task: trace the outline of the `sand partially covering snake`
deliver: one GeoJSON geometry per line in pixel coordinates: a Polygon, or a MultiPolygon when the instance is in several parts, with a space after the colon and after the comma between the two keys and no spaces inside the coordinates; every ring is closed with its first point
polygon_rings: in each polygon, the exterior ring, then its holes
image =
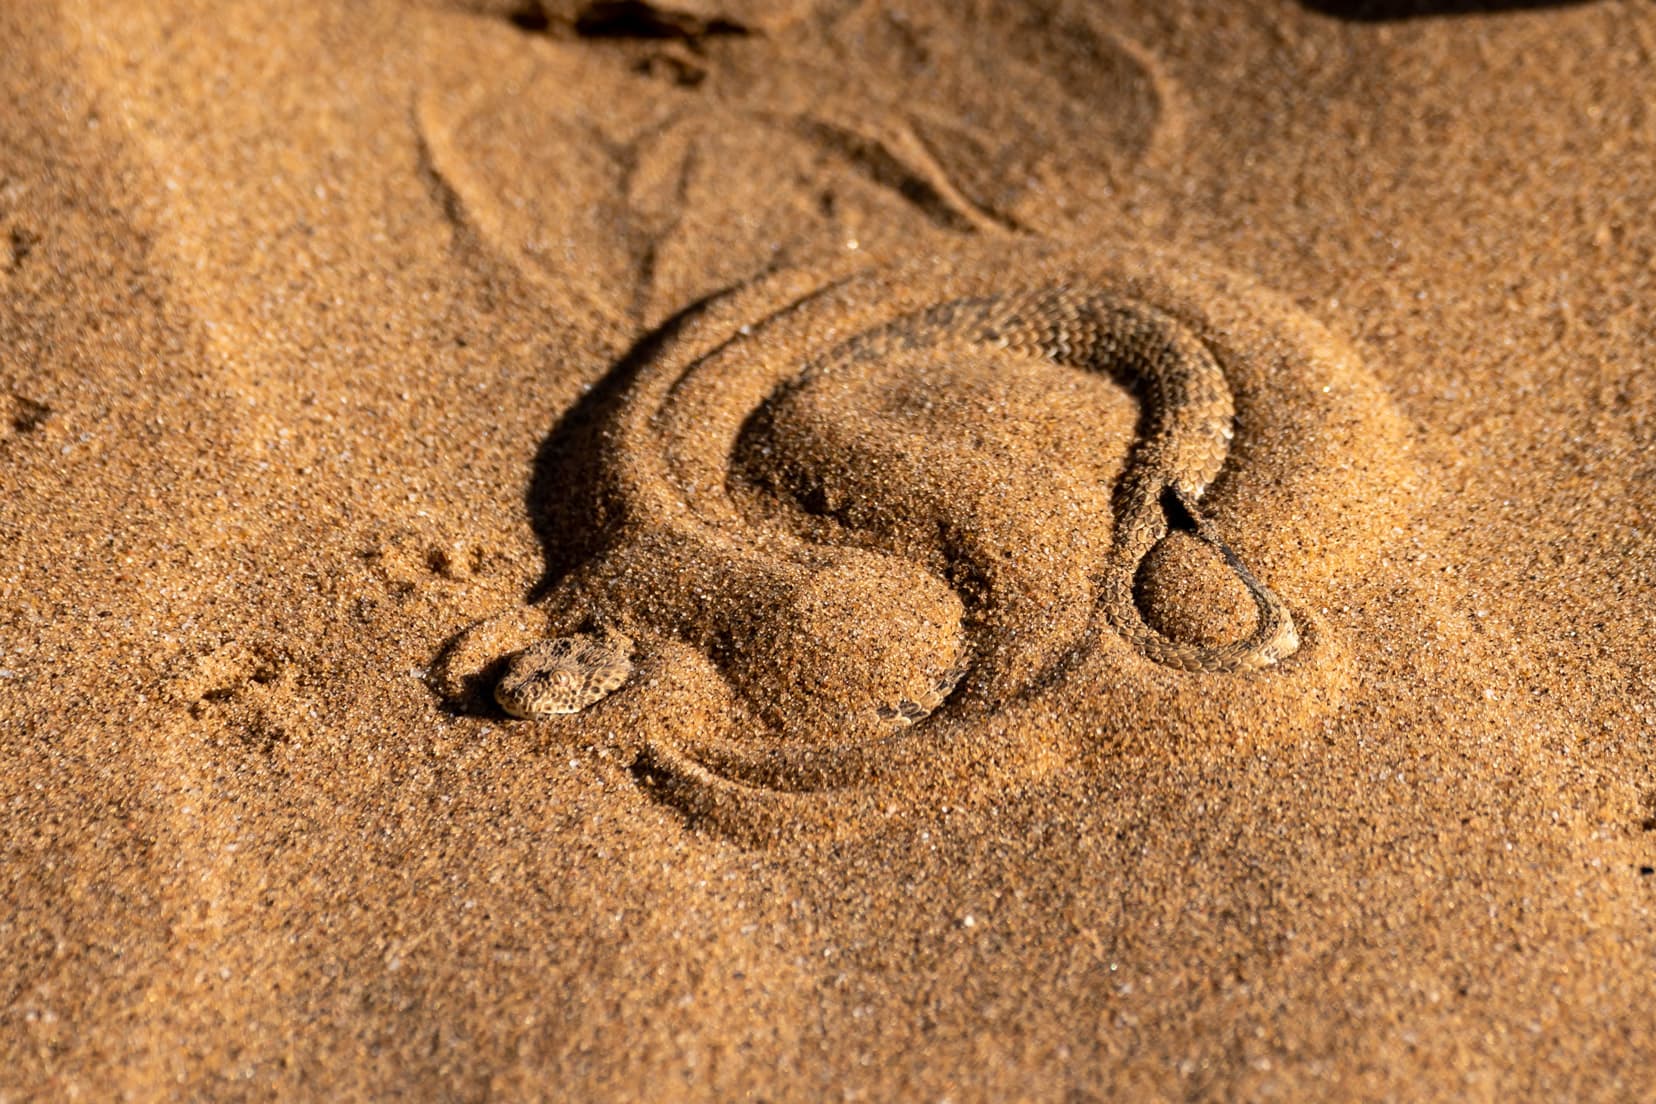
{"type": "Polygon", "coordinates": [[[632,641],[618,633],[569,635],[541,641],[515,654],[495,687],[496,702],[511,715],[528,719],[575,713],[618,690],[632,674],[632,641]]]}
{"type": "MultiPolygon", "coordinates": [[[[1182,671],[1217,673],[1254,671],[1269,667],[1299,649],[1299,635],[1290,611],[1218,534],[1200,506],[1203,494],[1225,465],[1234,431],[1235,406],[1232,390],[1215,355],[1191,329],[1166,312],[1113,290],[1048,284],[950,299],[856,334],[806,366],[802,376],[848,361],[875,361],[917,349],[963,343],[1104,374],[1131,390],[1141,402],[1140,433],[1116,492],[1111,551],[1100,575],[1097,600],[1112,627],[1149,661],[1182,671]],[[1146,556],[1175,528],[1190,532],[1217,551],[1254,601],[1257,622],[1243,638],[1218,644],[1172,639],[1147,623],[1134,598],[1134,582],[1146,556]]],[[[495,689],[498,703],[516,717],[535,718],[579,712],[623,686],[631,671],[632,639],[609,631],[576,633],[536,645],[515,656],[495,689]]],[[[922,682],[927,689],[879,705],[880,717],[907,725],[922,719],[948,697],[966,666],[957,659],[922,682]]],[[[750,543],[739,538],[706,544],[727,573],[753,569],[752,555],[730,551],[750,543]]],[[[664,512],[686,513],[684,502],[664,512]]]]}

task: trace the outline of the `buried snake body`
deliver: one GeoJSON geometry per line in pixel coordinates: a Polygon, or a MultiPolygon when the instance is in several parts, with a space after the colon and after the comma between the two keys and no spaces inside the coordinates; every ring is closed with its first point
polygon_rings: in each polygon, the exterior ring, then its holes
{"type": "MultiPolygon", "coordinates": [[[[805,370],[817,371],[850,358],[863,360],[948,342],[962,342],[1108,375],[1137,393],[1142,404],[1141,431],[1115,495],[1111,548],[1099,586],[1098,602],[1111,626],[1142,656],[1162,666],[1189,672],[1227,673],[1263,670],[1294,653],[1301,642],[1291,613],[1219,537],[1200,509],[1200,498],[1226,463],[1235,419],[1232,391],[1216,357],[1196,334],[1173,316],[1136,299],[1091,287],[1040,286],[1021,291],[955,298],[868,329],[844,341],[805,370]],[[1258,614],[1253,629],[1241,640],[1213,645],[1174,640],[1148,625],[1133,596],[1139,565],[1177,524],[1217,551],[1249,594],[1258,614]]],[[[621,687],[631,673],[632,641],[616,632],[574,634],[542,642],[514,656],[496,688],[496,701],[512,715],[532,719],[584,709],[621,687]]],[[[915,723],[948,696],[952,680],[919,705],[905,701],[880,715],[897,724],[915,723]]],[[[641,445],[648,437],[621,433],[619,443],[641,445]]],[[[666,387],[659,402],[672,401],[666,387]]]]}

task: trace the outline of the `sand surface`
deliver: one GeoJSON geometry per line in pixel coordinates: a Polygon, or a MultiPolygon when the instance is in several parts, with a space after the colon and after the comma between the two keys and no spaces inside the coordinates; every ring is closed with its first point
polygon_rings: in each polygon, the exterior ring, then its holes
{"type": "MultiPolygon", "coordinates": [[[[1656,232],[1656,9],[1636,0],[1557,5],[1138,2],[1026,3],[486,0],[19,2],[0,5],[0,981],[0,1099],[809,1099],[1650,1099],[1656,1087],[1656,232]],[[1186,673],[1149,660],[1098,611],[1101,573],[1146,405],[1115,378],[934,335],[853,356],[858,335],[907,332],[928,307],[1033,286],[1098,287],[1163,309],[1213,349],[1235,394],[1235,439],[1201,509],[1301,625],[1302,649],[1261,673],[1186,673]],[[539,637],[605,623],[629,630],[638,669],[621,691],[567,718],[513,721],[489,699],[503,656],[539,637]]],[[[1168,638],[1215,645],[1247,636],[1254,609],[1214,548],[1181,531],[1146,557],[1135,594],[1145,622],[1168,638]]]]}

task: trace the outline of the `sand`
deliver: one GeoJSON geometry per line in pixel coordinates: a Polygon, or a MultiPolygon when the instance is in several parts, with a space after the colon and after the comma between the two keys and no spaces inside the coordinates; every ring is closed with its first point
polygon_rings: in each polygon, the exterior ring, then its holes
{"type": "MultiPolygon", "coordinates": [[[[1656,12],[1633,0],[1568,5],[1208,3],[600,4],[571,1],[61,4],[0,7],[0,1095],[0,1099],[1499,1099],[1644,1100],[1656,1092],[1656,650],[1656,384],[1647,349],[1656,326],[1656,12]],[[1109,286],[1171,311],[1219,353],[1237,397],[1237,439],[1202,509],[1302,622],[1304,648],[1260,674],[1189,674],[1146,660],[1097,611],[1116,483],[1129,468],[1144,406],[1111,378],[943,342],[799,373],[841,341],[946,300],[1038,283],[1109,286]],[[640,633],[635,677],[589,710],[540,723],[508,719],[488,695],[505,655],[532,639],[606,621],[640,633]],[[953,686],[906,727],[877,708],[953,686]]],[[[1138,580],[1145,621],[1177,638],[1221,643],[1248,632],[1249,601],[1212,548],[1184,532],[1161,544],[1138,580]]]]}

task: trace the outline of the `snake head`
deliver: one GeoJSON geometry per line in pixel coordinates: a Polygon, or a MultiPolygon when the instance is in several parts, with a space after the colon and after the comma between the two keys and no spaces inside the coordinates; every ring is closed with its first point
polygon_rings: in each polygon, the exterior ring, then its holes
{"type": "Polygon", "coordinates": [[[525,719],[544,719],[551,716],[576,713],[609,695],[625,683],[632,672],[630,640],[615,633],[600,637],[582,634],[540,641],[513,655],[494,689],[495,700],[509,715],[525,719]]]}

